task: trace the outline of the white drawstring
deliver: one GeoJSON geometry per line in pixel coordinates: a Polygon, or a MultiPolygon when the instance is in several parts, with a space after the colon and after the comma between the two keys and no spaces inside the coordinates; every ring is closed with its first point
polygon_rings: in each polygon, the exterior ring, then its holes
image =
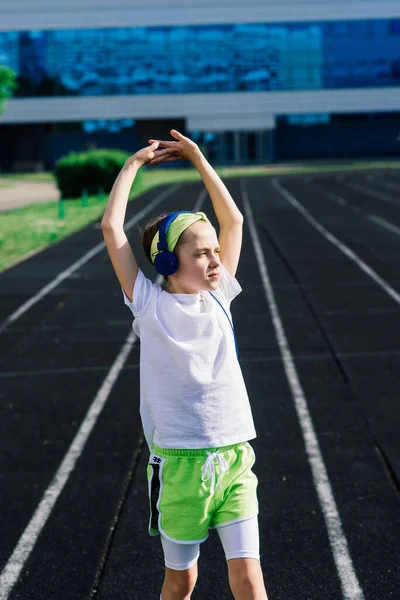
{"type": "Polygon", "coordinates": [[[205,462],[202,471],[202,481],[206,482],[211,478],[211,483],[210,494],[214,494],[215,486],[216,473],[215,468],[214,459],[217,459],[219,466],[219,479],[217,489],[221,489],[221,478],[223,474],[228,471],[228,464],[224,457],[217,452],[212,453],[207,451],[208,457],[205,462]],[[208,470],[208,477],[207,475],[208,470]]]}

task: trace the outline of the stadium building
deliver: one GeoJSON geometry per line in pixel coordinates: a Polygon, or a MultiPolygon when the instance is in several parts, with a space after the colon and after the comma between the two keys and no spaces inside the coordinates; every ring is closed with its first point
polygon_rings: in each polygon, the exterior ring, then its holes
{"type": "Polygon", "coordinates": [[[64,0],[61,4],[52,0],[2,0],[0,11],[0,62],[18,72],[19,88],[0,119],[0,168],[4,171],[27,169],[51,169],[58,158],[69,151],[95,147],[118,147],[133,151],[153,136],[165,137],[173,125],[205,146],[213,164],[242,164],[314,159],[345,159],[355,157],[397,156],[399,151],[400,111],[400,0],[247,0],[64,0]]]}

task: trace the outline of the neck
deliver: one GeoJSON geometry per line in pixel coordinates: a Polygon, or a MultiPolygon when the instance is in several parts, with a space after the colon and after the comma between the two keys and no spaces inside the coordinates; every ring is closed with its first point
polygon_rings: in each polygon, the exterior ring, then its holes
{"type": "Polygon", "coordinates": [[[166,290],[168,293],[175,294],[198,294],[200,290],[193,291],[193,290],[186,287],[182,287],[182,286],[178,284],[178,286],[176,283],[169,280],[167,283],[166,290]]]}

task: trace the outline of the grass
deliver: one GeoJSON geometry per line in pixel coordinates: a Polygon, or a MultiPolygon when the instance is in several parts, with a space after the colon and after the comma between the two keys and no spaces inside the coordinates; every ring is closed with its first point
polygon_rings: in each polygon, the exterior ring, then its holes
{"type": "Polygon", "coordinates": [[[38,251],[78,230],[99,217],[105,205],[105,201],[99,202],[95,197],[88,197],[88,207],[82,208],[80,199],[68,201],[66,208],[66,219],[60,219],[58,215],[58,207],[57,203],[34,204],[17,210],[0,213],[1,230],[0,237],[0,271],[15,264],[21,260],[28,257],[32,252],[38,251]]]}
{"type": "MultiPolygon", "coordinates": [[[[89,196],[87,206],[83,207],[80,199],[69,199],[64,201],[65,218],[61,219],[59,215],[59,202],[53,202],[38,204],[34,204],[14,210],[0,212],[0,272],[50,245],[83,228],[92,222],[100,219],[104,213],[108,198],[106,194],[102,200],[95,196],[89,196]]],[[[190,170],[144,170],[139,184],[133,186],[130,200],[150,189],[159,185],[178,181],[193,181],[200,180],[198,173],[194,169],[190,170]]],[[[28,180],[31,174],[26,174],[23,180],[28,180]]],[[[99,241],[103,238],[99,232],[99,241]]]]}
{"type": "Polygon", "coordinates": [[[52,173],[44,173],[41,172],[37,173],[16,173],[0,176],[0,182],[2,177],[6,179],[11,179],[16,180],[17,183],[20,180],[25,181],[25,180],[29,181],[46,182],[53,182],[54,178],[52,173]]]}
{"type": "Polygon", "coordinates": [[[400,169],[400,161],[392,161],[386,161],[356,162],[349,164],[327,164],[323,165],[303,164],[305,165],[298,164],[266,165],[262,167],[257,166],[253,167],[228,167],[216,170],[225,177],[253,176],[257,176],[261,175],[265,176],[318,173],[328,172],[368,170],[381,169],[400,169]]]}
{"type": "MultiPolygon", "coordinates": [[[[65,200],[65,219],[59,217],[59,202],[33,204],[16,210],[0,212],[0,271],[18,263],[34,253],[70,235],[102,217],[108,197],[106,194],[102,200],[95,196],[88,197],[88,206],[83,207],[80,199],[65,200]]],[[[400,161],[360,162],[348,165],[273,165],[250,167],[229,167],[216,169],[222,178],[247,176],[259,176],[312,173],[377,169],[400,169],[400,161]]],[[[189,181],[201,181],[196,169],[145,169],[141,174],[140,182],[133,186],[130,201],[151,188],[164,184],[189,181]]],[[[29,181],[55,181],[51,173],[25,173],[5,176],[9,179],[29,181]]],[[[2,184],[0,175],[0,188],[8,184],[2,184]]],[[[99,241],[102,234],[99,230],[99,241]]]]}

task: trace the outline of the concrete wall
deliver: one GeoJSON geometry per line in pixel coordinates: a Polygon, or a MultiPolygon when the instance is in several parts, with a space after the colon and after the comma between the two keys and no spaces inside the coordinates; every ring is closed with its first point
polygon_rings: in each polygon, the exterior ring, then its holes
{"type": "Polygon", "coordinates": [[[64,0],[60,3],[53,0],[1,0],[1,9],[0,30],[6,31],[44,29],[94,28],[101,27],[175,25],[223,23],[328,20],[346,19],[393,18],[400,17],[400,0],[279,0],[252,0],[245,2],[238,0],[116,0],[64,0]]]}
{"type": "Polygon", "coordinates": [[[275,125],[275,115],[284,114],[313,113],[332,113],[399,111],[400,103],[400,87],[351,90],[320,90],[289,92],[258,92],[149,96],[71,97],[51,98],[15,99],[9,101],[5,113],[1,119],[2,123],[34,123],[78,121],[89,119],[112,119],[127,118],[140,119],[183,118],[187,120],[188,131],[203,130],[215,131],[273,129],[275,125]]]}

